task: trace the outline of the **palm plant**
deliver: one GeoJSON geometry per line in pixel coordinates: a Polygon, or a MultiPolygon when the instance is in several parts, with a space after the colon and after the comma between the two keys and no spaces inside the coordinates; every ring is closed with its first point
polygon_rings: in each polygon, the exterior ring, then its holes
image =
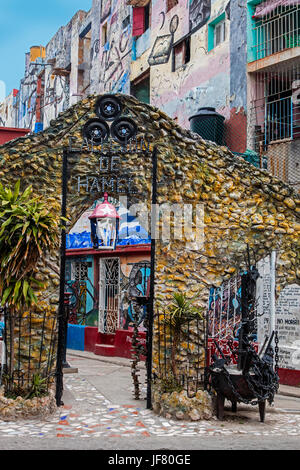
{"type": "Polygon", "coordinates": [[[173,339],[171,356],[172,370],[175,379],[177,377],[176,354],[179,345],[180,337],[182,326],[189,322],[193,320],[199,319],[203,319],[202,309],[193,305],[193,302],[196,296],[189,299],[185,293],[175,292],[173,294],[173,298],[167,310],[168,315],[166,321],[172,329],[173,333],[173,339]]]}
{"type": "Polygon", "coordinates": [[[36,280],[34,276],[36,266],[38,261],[57,246],[59,229],[59,218],[55,213],[41,198],[33,196],[33,191],[31,185],[20,193],[20,180],[15,185],[13,190],[6,188],[0,183],[0,304],[8,306],[11,318],[11,340],[10,363],[10,374],[13,370],[14,356],[14,320],[16,311],[21,310],[25,306],[29,307],[37,302],[36,289],[43,287],[42,283],[36,280]]]}

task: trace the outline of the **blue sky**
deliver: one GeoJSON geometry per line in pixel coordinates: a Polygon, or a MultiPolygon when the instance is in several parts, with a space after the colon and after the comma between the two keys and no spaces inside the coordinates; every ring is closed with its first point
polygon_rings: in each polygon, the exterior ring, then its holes
{"type": "Polygon", "coordinates": [[[30,47],[36,45],[41,45],[45,46],[60,27],[66,24],[79,9],[87,11],[91,8],[93,0],[0,0],[0,103],[4,93],[9,94],[13,88],[19,89],[20,79],[24,76],[25,58],[25,53],[29,51],[30,47]]]}

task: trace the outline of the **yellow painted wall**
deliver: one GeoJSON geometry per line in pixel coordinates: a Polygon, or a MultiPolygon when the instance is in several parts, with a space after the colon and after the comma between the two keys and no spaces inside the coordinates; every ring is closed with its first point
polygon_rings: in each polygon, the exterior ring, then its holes
{"type": "Polygon", "coordinates": [[[34,46],[30,48],[30,62],[35,62],[37,58],[42,58],[43,60],[46,56],[45,47],[43,46],[34,46]]]}

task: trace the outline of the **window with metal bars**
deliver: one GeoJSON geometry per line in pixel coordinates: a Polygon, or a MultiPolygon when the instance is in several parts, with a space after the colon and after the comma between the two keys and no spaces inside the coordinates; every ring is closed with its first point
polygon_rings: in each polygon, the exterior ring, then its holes
{"type": "Polygon", "coordinates": [[[77,281],[87,280],[88,278],[88,263],[86,262],[81,261],[77,262],[74,262],[72,268],[73,266],[73,279],[77,281]]]}
{"type": "Polygon", "coordinates": [[[269,0],[257,6],[252,17],[253,25],[253,39],[254,43],[252,47],[254,51],[254,60],[258,60],[270,55],[274,54],[289,48],[300,46],[300,0],[288,2],[287,0],[275,0],[271,2],[269,0]]]}
{"type": "Polygon", "coordinates": [[[214,35],[214,47],[215,47],[225,41],[226,37],[226,31],[225,20],[223,20],[215,26],[214,35]]]}
{"type": "Polygon", "coordinates": [[[275,67],[271,70],[255,74],[255,86],[253,90],[253,98],[251,102],[250,112],[252,124],[256,127],[256,138],[266,146],[271,142],[279,141],[287,139],[293,140],[300,138],[300,67],[296,62],[287,67],[280,65],[275,67]]]}

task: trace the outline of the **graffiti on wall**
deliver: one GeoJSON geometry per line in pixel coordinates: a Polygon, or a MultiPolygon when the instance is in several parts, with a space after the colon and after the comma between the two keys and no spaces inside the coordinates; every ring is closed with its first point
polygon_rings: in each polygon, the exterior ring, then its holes
{"type": "Polygon", "coordinates": [[[150,285],[150,262],[146,260],[133,263],[130,273],[128,277],[122,273],[121,284],[121,300],[120,307],[121,305],[120,326],[124,329],[129,329],[133,327],[134,316],[137,315],[139,328],[140,330],[144,329],[143,324],[146,314],[146,307],[145,302],[149,295],[150,285]]]}
{"type": "Polygon", "coordinates": [[[49,74],[47,80],[45,91],[45,98],[44,107],[50,106],[54,106],[54,117],[57,117],[58,113],[65,110],[69,107],[70,93],[70,88],[69,77],[53,76],[49,74]]]}
{"type": "MultiPolygon", "coordinates": [[[[152,50],[148,59],[148,62],[150,66],[162,64],[167,63],[169,60],[173,45],[174,41],[174,35],[178,28],[179,23],[179,19],[178,15],[174,15],[171,20],[169,25],[169,29],[170,33],[165,35],[158,36],[155,41],[152,50]]],[[[163,25],[164,23],[164,15],[163,17],[163,25]]]]}
{"type": "Polygon", "coordinates": [[[131,51],[129,47],[129,28],[127,28],[122,34],[118,42],[116,38],[112,38],[103,51],[101,65],[103,71],[102,74],[101,81],[104,87],[104,92],[121,92],[124,90],[129,79],[129,71],[126,66],[127,64],[126,59],[129,55],[131,51]]]}
{"type": "Polygon", "coordinates": [[[219,340],[230,339],[237,339],[237,332],[240,325],[241,315],[241,276],[236,276],[217,288],[211,288],[210,291],[208,313],[208,325],[209,337],[219,340]]]}
{"type": "Polygon", "coordinates": [[[93,44],[93,45],[91,49],[91,61],[98,56],[100,49],[100,40],[98,39],[96,39],[93,44]]]}
{"type": "Polygon", "coordinates": [[[81,325],[96,326],[98,319],[98,312],[94,293],[95,291],[93,282],[89,277],[89,269],[91,262],[80,260],[74,260],[69,260],[66,265],[66,284],[68,291],[71,295],[69,301],[69,323],[74,324],[81,325]]]}
{"type": "Polygon", "coordinates": [[[210,16],[211,12],[211,0],[190,0],[189,9],[190,32],[194,32],[199,29],[206,24],[210,16]]]}
{"type": "Polygon", "coordinates": [[[181,97],[181,91],[189,78],[192,70],[195,64],[189,63],[183,68],[172,73],[173,76],[167,75],[163,72],[157,71],[151,85],[151,89],[152,103],[159,108],[165,109],[168,114],[174,116],[175,113],[178,117],[178,111],[172,112],[166,108],[166,98],[172,89],[172,93],[174,96],[174,100],[178,109],[182,102],[185,106],[185,96],[181,97]]]}
{"type": "Polygon", "coordinates": [[[104,0],[102,4],[102,9],[101,22],[104,22],[110,14],[111,12],[111,0],[104,0]]]}
{"type": "Polygon", "coordinates": [[[100,82],[103,88],[101,91],[107,93],[129,93],[130,87],[130,67],[132,40],[130,23],[124,27],[124,21],[128,16],[128,6],[121,7],[117,5],[112,9],[110,0],[105,5],[101,21],[106,20],[107,28],[107,42],[102,46],[101,69],[100,82]],[[103,15],[107,8],[107,14],[103,15]]]}

